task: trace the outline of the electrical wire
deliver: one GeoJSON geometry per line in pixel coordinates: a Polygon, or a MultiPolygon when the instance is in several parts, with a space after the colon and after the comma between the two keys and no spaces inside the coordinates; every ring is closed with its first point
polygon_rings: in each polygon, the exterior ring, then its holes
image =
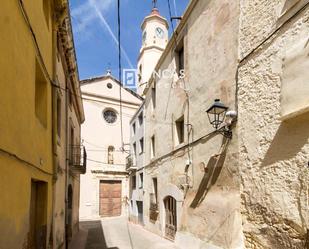
{"type": "Polygon", "coordinates": [[[34,164],[33,163],[26,160],[20,157],[16,154],[10,152],[4,149],[0,148],[0,153],[6,154],[7,156],[12,157],[21,162],[24,164],[28,165],[28,166],[33,168],[43,173],[48,175],[53,176],[53,173],[51,173],[45,170],[41,167],[34,164]]]}
{"type": "Polygon", "coordinates": [[[25,21],[31,34],[31,36],[34,42],[35,48],[36,53],[39,58],[39,62],[43,68],[44,73],[47,78],[48,78],[49,82],[53,85],[54,83],[51,77],[50,76],[45,63],[39,47],[37,39],[33,29],[31,25],[30,20],[25,8],[24,4],[22,0],[18,0],[18,3],[25,21]]]}
{"type": "MultiPolygon", "coordinates": [[[[174,26],[172,18],[172,12],[171,7],[170,0],[167,0],[168,6],[168,8],[169,12],[168,10],[171,25],[172,29],[172,38],[174,38],[175,48],[177,48],[178,47],[177,42],[177,33],[175,33],[174,26]]],[[[167,109],[168,107],[171,94],[172,87],[173,83],[173,80],[171,80],[171,83],[169,89],[168,98],[165,111],[165,119],[167,115],[167,109]]]]}
{"type": "Polygon", "coordinates": [[[175,33],[175,32],[172,16],[172,12],[171,7],[170,0],[167,0],[168,4],[169,16],[172,29],[172,35],[174,38],[176,48],[177,46],[177,33],[175,33]]]}
{"type": "Polygon", "coordinates": [[[87,158],[87,161],[95,162],[100,164],[109,165],[121,166],[125,166],[125,164],[112,164],[106,163],[102,161],[95,160],[87,158]]]}
{"type": "Polygon", "coordinates": [[[121,27],[120,8],[120,0],[117,0],[117,14],[118,20],[117,24],[118,26],[118,61],[119,65],[118,66],[119,80],[120,84],[119,93],[120,100],[119,98],[120,110],[120,120],[121,138],[121,143],[123,151],[124,149],[124,141],[123,130],[123,126],[122,107],[122,74],[121,53],[121,27]]]}
{"type": "MultiPolygon", "coordinates": [[[[83,96],[72,93],[72,91],[68,89],[64,88],[63,88],[59,85],[56,84],[50,75],[48,71],[41,52],[35,33],[30,22],[30,20],[25,8],[24,4],[22,0],[18,0],[18,4],[20,8],[25,21],[31,34],[32,39],[34,43],[36,54],[38,58],[39,63],[43,70],[43,72],[45,76],[48,80],[52,87],[57,88],[60,90],[65,92],[66,94],[67,92],[72,96],[74,96],[82,98],[82,97],[83,96]]],[[[60,83],[58,82],[57,82],[58,84],[60,83]]]]}
{"type": "MultiPolygon", "coordinates": [[[[58,83],[57,85],[51,77],[48,71],[38,44],[36,36],[31,25],[30,20],[26,11],[22,0],[18,0],[19,5],[25,21],[31,34],[31,36],[34,42],[35,48],[36,53],[39,59],[40,64],[42,67],[45,76],[48,80],[52,87],[56,88],[65,93],[68,93],[72,98],[73,96],[84,99],[83,98],[82,94],[76,94],[74,93],[69,89],[61,87],[59,83],[60,82],[56,81],[58,83]]],[[[121,127],[122,125],[122,101],[120,98],[120,103],[121,127]]],[[[121,70],[119,70],[120,74],[119,74],[121,78],[121,70]]],[[[121,93],[121,89],[122,87],[120,85],[120,95],[121,93]]],[[[91,100],[95,102],[99,102],[101,101],[91,100]]],[[[123,140],[123,133],[122,131],[122,142],[123,140]]],[[[120,69],[121,67],[121,61],[120,63],[120,69]]],[[[123,127],[121,130],[123,131],[123,127]]],[[[121,54],[120,57],[121,59],[121,54]]]]}

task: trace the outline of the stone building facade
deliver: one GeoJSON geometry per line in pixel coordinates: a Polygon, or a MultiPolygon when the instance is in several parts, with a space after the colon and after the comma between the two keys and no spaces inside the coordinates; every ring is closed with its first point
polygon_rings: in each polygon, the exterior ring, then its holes
{"type": "MultiPolygon", "coordinates": [[[[129,216],[129,220],[135,223],[144,224],[144,182],[145,151],[145,126],[147,121],[145,113],[145,102],[143,102],[138,110],[130,121],[130,155],[127,161],[127,170],[129,173],[129,180],[130,190],[129,195],[130,201],[129,216]]],[[[138,82],[137,92],[142,95],[144,94],[144,90],[148,80],[155,72],[155,67],[166,46],[168,39],[168,22],[160,13],[158,9],[154,7],[149,15],[145,17],[141,25],[142,37],[142,44],[139,55],[137,64],[138,72],[138,82]]]]}
{"type": "Polygon", "coordinates": [[[145,164],[139,171],[144,171],[144,187],[143,208],[145,228],[173,240],[181,248],[303,248],[308,245],[308,179],[309,175],[308,162],[308,106],[308,73],[305,69],[308,62],[308,36],[309,32],[308,1],[294,0],[263,1],[247,0],[233,1],[192,0],[175,32],[169,41],[155,69],[177,71],[170,77],[151,76],[144,91],[145,99],[145,164]],[[223,123],[222,127],[232,129],[232,138],[225,136],[209,123],[206,111],[213,103],[215,99],[220,99],[229,110],[238,112],[237,122],[223,123]],[[178,72],[183,69],[184,75],[178,72]]]}
{"type": "Polygon", "coordinates": [[[129,220],[135,223],[143,225],[143,221],[144,213],[143,215],[144,184],[144,173],[142,169],[144,165],[145,149],[145,117],[144,102],[132,118],[130,122],[130,149],[131,147],[130,155],[127,159],[126,169],[129,173],[129,197],[130,201],[129,214],[129,220]]]}
{"type": "Polygon", "coordinates": [[[110,217],[114,216],[127,215],[128,201],[128,176],[126,170],[126,158],[129,153],[130,129],[129,123],[131,119],[141,103],[141,98],[134,92],[123,88],[119,82],[108,72],[105,76],[84,80],[81,83],[82,93],[86,120],[82,127],[82,139],[87,151],[87,155],[88,161],[86,174],[81,177],[80,216],[82,220],[93,219],[97,219],[101,217],[110,217]]]}
{"type": "Polygon", "coordinates": [[[309,103],[309,76],[308,72],[309,54],[309,1],[288,0],[290,1],[240,1],[241,9],[239,43],[238,104],[239,118],[237,126],[239,141],[239,175],[241,190],[241,211],[243,219],[243,230],[246,248],[308,248],[309,210],[308,193],[309,173],[308,163],[309,145],[309,115],[308,111],[309,103]]]}
{"type": "Polygon", "coordinates": [[[54,111],[53,115],[54,125],[54,168],[53,194],[54,198],[53,205],[53,248],[66,248],[72,238],[79,230],[79,206],[80,184],[80,174],[86,173],[86,152],[81,144],[81,125],[85,120],[80,87],[76,58],[74,50],[70,50],[74,45],[71,24],[69,17],[69,13],[68,6],[62,9],[62,14],[59,20],[59,28],[56,34],[56,48],[55,61],[56,78],[55,83],[56,87],[53,90],[53,99],[54,111]]]}

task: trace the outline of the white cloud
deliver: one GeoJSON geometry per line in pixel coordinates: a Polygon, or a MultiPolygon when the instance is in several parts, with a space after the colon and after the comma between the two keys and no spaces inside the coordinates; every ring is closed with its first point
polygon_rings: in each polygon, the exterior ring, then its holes
{"type": "MultiPolygon", "coordinates": [[[[89,30],[91,29],[91,25],[95,25],[95,19],[99,20],[101,25],[108,33],[112,39],[118,47],[118,40],[106,20],[103,13],[107,12],[116,2],[115,0],[87,0],[84,4],[80,5],[72,10],[71,13],[74,24],[74,31],[76,34],[81,36],[83,41],[85,41],[85,35],[87,32],[89,37],[89,30]]],[[[127,62],[132,69],[133,65],[131,61],[123,47],[121,45],[121,50],[124,57],[127,62]]]]}
{"type": "MultiPolygon", "coordinates": [[[[89,14],[89,12],[91,12],[92,7],[90,2],[88,1],[84,2],[86,3],[80,5],[74,9],[73,9],[71,13],[73,16],[77,16],[82,15],[89,14]]],[[[98,7],[100,11],[105,11],[109,10],[113,3],[115,3],[115,1],[111,0],[93,0],[93,1],[97,7],[98,7]]]]}
{"type": "Polygon", "coordinates": [[[93,4],[98,8],[101,13],[101,11],[103,12],[107,11],[111,8],[113,3],[115,3],[115,1],[111,0],[94,0],[90,1],[86,0],[86,2],[73,9],[71,12],[72,18],[75,25],[74,29],[75,33],[82,33],[91,25],[95,18],[97,18],[96,13],[94,13],[93,4]]]}
{"type": "MultiPolygon", "coordinates": [[[[99,6],[97,6],[95,0],[89,0],[89,1],[92,5],[95,10],[97,15],[101,22],[101,25],[106,29],[113,40],[116,44],[118,47],[118,40],[115,35],[111,29],[111,28],[104,17],[99,8],[99,6]]],[[[131,61],[123,47],[121,45],[121,51],[130,67],[133,68],[133,65],[131,61]]]]}

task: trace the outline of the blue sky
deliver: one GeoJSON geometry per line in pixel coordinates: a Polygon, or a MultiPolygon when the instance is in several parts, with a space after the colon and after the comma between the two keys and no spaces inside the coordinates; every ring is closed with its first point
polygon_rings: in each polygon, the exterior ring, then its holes
{"type": "MultiPolygon", "coordinates": [[[[80,79],[84,79],[105,74],[108,67],[110,67],[114,76],[118,77],[118,55],[117,34],[117,0],[70,0],[73,31],[79,69],[80,79]]],[[[141,33],[140,26],[145,16],[150,13],[152,6],[152,0],[121,0],[121,44],[123,49],[122,56],[122,62],[123,68],[127,68],[136,67],[137,59],[141,43],[141,33]]],[[[171,5],[172,15],[182,15],[190,0],[170,0],[171,5]]],[[[161,14],[169,20],[168,7],[167,0],[158,0],[158,7],[161,14]]]]}

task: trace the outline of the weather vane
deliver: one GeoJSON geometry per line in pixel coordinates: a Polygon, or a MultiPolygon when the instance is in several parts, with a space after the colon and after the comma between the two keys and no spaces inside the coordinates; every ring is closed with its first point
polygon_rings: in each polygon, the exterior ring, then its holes
{"type": "Polygon", "coordinates": [[[152,0],[153,6],[153,8],[156,8],[157,6],[157,0],[152,0]]]}

